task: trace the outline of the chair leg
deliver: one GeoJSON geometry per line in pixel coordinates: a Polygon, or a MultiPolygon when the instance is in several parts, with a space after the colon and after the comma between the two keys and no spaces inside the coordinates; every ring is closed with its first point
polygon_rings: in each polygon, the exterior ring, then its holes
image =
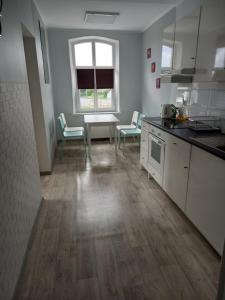
{"type": "Polygon", "coordinates": [[[64,159],[63,158],[64,150],[65,141],[63,138],[62,143],[62,148],[60,152],[60,160],[64,159]]]}
{"type": "Polygon", "coordinates": [[[118,148],[121,149],[120,145],[121,139],[120,129],[119,131],[118,129],[118,148]]]}
{"type": "Polygon", "coordinates": [[[126,141],[125,143],[125,134],[123,137],[123,154],[125,150],[126,141]]]}

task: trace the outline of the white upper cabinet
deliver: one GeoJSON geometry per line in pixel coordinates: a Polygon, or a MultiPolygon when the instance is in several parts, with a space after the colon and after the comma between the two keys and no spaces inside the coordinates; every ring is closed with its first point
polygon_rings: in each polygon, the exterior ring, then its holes
{"type": "Polygon", "coordinates": [[[175,40],[174,44],[173,67],[175,73],[182,74],[193,74],[196,62],[197,45],[198,37],[198,32],[200,16],[200,6],[191,13],[181,18],[176,21],[175,40]]]}
{"type": "Polygon", "coordinates": [[[200,27],[199,32],[196,67],[196,72],[195,81],[199,82],[210,81],[225,81],[225,0],[209,0],[202,6],[200,27]]]}
{"type": "Polygon", "coordinates": [[[176,21],[165,28],[163,32],[162,47],[161,74],[163,82],[185,82],[189,83],[192,82],[194,72],[195,72],[198,35],[199,26],[200,18],[200,5],[192,12],[188,13],[182,17],[178,17],[176,21]]]}

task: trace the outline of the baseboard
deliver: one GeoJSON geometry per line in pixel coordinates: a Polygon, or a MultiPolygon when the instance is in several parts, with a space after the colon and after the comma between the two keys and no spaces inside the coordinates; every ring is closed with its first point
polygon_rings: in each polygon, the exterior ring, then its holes
{"type": "Polygon", "coordinates": [[[19,288],[20,290],[21,282],[22,278],[25,271],[26,264],[28,259],[29,252],[31,249],[33,243],[34,237],[37,231],[37,227],[38,221],[42,207],[43,207],[44,199],[42,196],[41,202],[36,215],[31,231],[31,233],[28,242],[27,247],[23,261],[22,265],[17,282],[16,286],[14,291],[13,300],[16,300],[18,296],[19,288]]]}

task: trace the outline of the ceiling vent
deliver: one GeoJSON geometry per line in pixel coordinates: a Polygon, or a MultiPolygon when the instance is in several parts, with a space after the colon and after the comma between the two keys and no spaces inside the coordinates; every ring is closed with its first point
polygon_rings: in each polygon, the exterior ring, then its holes
{"type": "Polygon", "coordinates": [[[100,24],[112,24],[116,21],[115,20],[120,14],[116,12],[102,12],[90,11],[86,11],[85,16],[85,23],[100,24]]]}

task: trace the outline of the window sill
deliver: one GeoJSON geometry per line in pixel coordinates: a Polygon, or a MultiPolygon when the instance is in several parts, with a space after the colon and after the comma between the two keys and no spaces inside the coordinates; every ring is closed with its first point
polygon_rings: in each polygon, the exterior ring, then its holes
{"type": "Polygon", "coordinates": [[[108,112],[74,112],[73,115],[90,115],[105,114],[120,114],[120,111],[114,111],[110,112],[106,111],[108,112]]]}

